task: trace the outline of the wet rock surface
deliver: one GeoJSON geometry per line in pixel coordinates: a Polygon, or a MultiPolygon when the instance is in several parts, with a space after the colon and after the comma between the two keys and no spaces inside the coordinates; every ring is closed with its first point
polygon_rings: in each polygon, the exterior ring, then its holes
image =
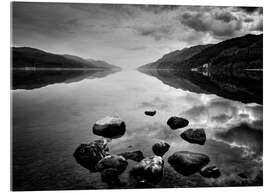
{"type": "Polygon", "coordinates": [[[204,129],[200,128],[198,129],[194,129],[190,128],[185,131],[180,135],[182,138],[190,143],[198,144],[200,145],[204,145],[206,141],[206,135],[204,129]]]}
{"type": "Polygon", "coordinates": [[[118,155],[122,156],[126,159],[128,160],[129,159],[134,161],[139,162],[145,158],[142,152],[140,151],[134,151],[132,152],[126,152],[118,154],[118,155]]]}
{"type": "Polygon", "coordinates": [[[98,162],[107,155],[109,154],[109,149],[107,146],[107,141],[105,140],[96,140],[93,142],[88,143],[90,144],[82,144],[78,146],[73,155],[77,162],[84,167],[91,171],[96,171],[96,169],[95,167],[98,162]]]}
{"type": "Polygon", "coordinates": [[[162,180],[163,174],[163,170],[164,162],[160,156],[151,156],[153,157],[148,157],[144,159],[139,163],[132,168],[130,172],[131,176],[134,177],[137,182],[141,186],[144,184],[155,184],[162,180]]]}
{"type": "Polygon", "coordinates": [[[162,141],[160,142],[159,142],[153,145],[152,147],[152,151],[153,151],[155,155],[163,157],[162,156],[169,150],[170,146],[169,144],[163,141],[162,141]]]}
{"type": "Polygon", "coordinates": [[[180,151],[176,152],[168,158],[168,161],[171,166],[179,173],[185,176],[188,176],[197,172],[201,170],[200,169],[207,165],[210,161],[210,159],[207,155],[199,153],[195,153],[187,151],[180,151]]]}
{"type": "Polygon", "coordinates": [[[125,122],[118,117],[113,117],[107,116],[95,122],[92,129],[94,134],[108,138],[116,138],[120,137],[125,134],[126,128],[125,122]]]}
{"type": "Polygon", "coordinates": [[[154,116],[156,114],[156,110],[147,110],[146,112],[145,110],[145,115],[152,116],[154,116]]]}
{"type": "Polygon", "coordinates": [[[177,129],[185,127],[189,124],[189,121],[187,119],[179,117],[173,116],[174,117],[170,117],[167,122],[167,123],[170,127],[170,128],[174,130],[177,129]]]}
{"type": "Polygon", "coordinates": [[[209,167],[205,167],[201,169],[200,173],[203,177],[210,178],[216,178],[220,177],[221,173],[219,169],[215,166],[207,166],[209,167]]]}
{"type": "Polygon", "coordinates": [[[97,171],[102,172],[109,169],[114,170],[113,174],[114,173],[120,175],[126,168],[128,164],[128,163],[124,157],[117,155],[109,155],[103,158],[97,163],[96,168],[97,171]]]}

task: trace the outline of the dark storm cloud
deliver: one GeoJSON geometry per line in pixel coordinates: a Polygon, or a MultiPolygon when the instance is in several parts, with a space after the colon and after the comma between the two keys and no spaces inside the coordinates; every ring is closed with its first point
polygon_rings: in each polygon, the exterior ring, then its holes
{"type": "Polygon", "coordinates": [[[221,13],[216,13],[214,17],[216,18],[214,19],[220,20],[227,23],[231,22],[232,20],[236,20],[238,19],[229,12],[219,12],[221,13]]]}
{"type": "Polygon", "coordinates": [[[228,12],[215,13],[213,14],[205,12],[185,12],[185,13],[181,15],[180,20],[181,23],[199,32],[208,32],[214,36],[219,37],[225,37],[234,36],[234,34],[242,29],[242,21],[238,20],[228,12]]]}
{"type": "Polygon", "coordinates": [[[257,12],[261,14],[263,13],[263,8],[261,7],[240,7],[238,8],[249,14],[251,14],[255,12],[257,12]]]}

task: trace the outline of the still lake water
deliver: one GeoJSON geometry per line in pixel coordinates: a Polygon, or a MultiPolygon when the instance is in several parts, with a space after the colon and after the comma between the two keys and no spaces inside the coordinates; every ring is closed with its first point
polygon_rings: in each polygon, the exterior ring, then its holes
{"type": "Polygon", "coordinates": [[[13,190],[91,189],[112,188],[136,188],[134,181],[129,176],[129,171],[136,162],[128,160],[129,164],[125,172],[120,176],[120,180],[126,184],[121,187],[112,187],[101,181],[99,173],[91,173],[76,162],[72,154],[80,143],[86,143],[101,138],[92,134],[92,126],[96,120],[108,115],[120,116],[125,122],[127,127],[126,133],[120,138],[112,140],[109,144],[110,152],[114,154],[130,151],[141,150],[145,157],[153,155],[151,148],[153,144],[161,140],[168,142],[171,146],[170,150],[164,156],[165,164],[163,180],[154,187],[179,187],[262,185],[262,129],[263,109],[262,105],[255,103],[245,103],[228,99],[209,93],[192,92],[185,89],[171,87],[155,77],[134,70],[102,74],[98,76],[93,73],[85,74],[76,78],[71,76],[46,83],[39,84],[38,80],[33,81],[29,87],[26,82],[12,90],[13,106],[12,120],[13,124],[13,161],[12,165],[13,179],[13,190]],[[217,179],[202,178],[199,173],[186,177],[178,173],[168,164],[167,159],[170,155],[179,150],[185,150],[207,154],[211,159],[210,164],[220,168],[222,175],[217,179]],[[179,136],[181,132],[189,128],[205,128],[207,140],[204,146],[188,143],[179,136]],[[187,118],[190,122],[188,127],[177,130],[171,130],[166,123],[170,116],[181,116],[187,118]],[[153,117],[145,116],[144,111],[148,109],[155,109],[158,113],[153,117]],[[245,174],[246,178],[240,177],[239,173],[245,174]]]}

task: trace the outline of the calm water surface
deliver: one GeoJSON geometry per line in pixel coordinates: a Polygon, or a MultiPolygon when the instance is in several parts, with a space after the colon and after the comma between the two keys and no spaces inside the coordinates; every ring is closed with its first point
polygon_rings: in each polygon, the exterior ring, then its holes
{"type": "MultiPolygon", "coordinates": [[[[125,135],[120,138],[112,140],[109,145],[110,153],[120,153],[128,151],[141,150],[145,156],[153,155],[151,148],[154,143],[163,140],[169,143],[171,147],[164,157],[165,162],[164,179],[155,187],[177,187],[261,185],[262,181],[262,105],[251,103],[246,104],[220,97],[214,94],[202,94],[174,88],[153,77],[137,71],[122,71],[104,76],[85,76],[74,81],[55,82],[39,88],[17,89],[12,91],[13,105],[13,190],[41,190],[64,189],[89,189],[114,188],[101,181],[99,173],[91,173],[76,162],[73,156],[74,151],[79,144],[89,142],[99,138],[92,133],[92,126],[96,120],[108,115],[114,115],[119,116],[126,122],[127,128],[125,135]],[[180,150],[185,150],[207,154],[211,160],[210,165],[215,165],[220,168],[222,175],[217,179],[206,179],[197,174],[185,177],[174,171],[167,162],[168,155],[180,150]],[[176,115],[187,118],[190,122],[188,127],[199,127],[205,128],[207,139],[206,144],[202,146],[188,143],[179,137],[181,131],[187,128],[172,131],[166,124],[169,117],[176,115]],[[153,117],[144,116],[144,111],[148,109],[157,109],[157,114],[153,117]],[[238,173],[245,173],[247,179],[239,178],[238,173]]],[[[129,170],[137,162],[129,161],[129,165],[125,172],[119,177],[125,184],[122,188],[135,188],[134,182],[129,178],[129,170]]]]}

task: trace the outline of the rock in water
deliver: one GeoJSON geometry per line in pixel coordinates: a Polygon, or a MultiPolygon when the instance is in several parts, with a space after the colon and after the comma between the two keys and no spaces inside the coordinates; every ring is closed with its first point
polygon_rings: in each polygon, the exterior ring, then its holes
{"type": "Polygon", "coordinates": [[[88,143],[90,144],[81,144],[75,151],[73,155],[78,163],[89,170],[94,172],[96,171],[95,167],[98,162],[107,155],[109,155],[109,149],[107,146],[107,141],[105,140],[96,140],[93,142],[88,143]]]}
{"type": "Polygon", "coordinates": [[[207,166],[209,167],[205,167],[201,169],[200,173],[203,177],[212,178],[216,178],[220,177],[221,174],[219,169],[215,166],[207,166]]]}
{"type": "Polygon", "coordinates": [[[174,117],[176,116],[169,118],[167,122],[167,123],[170,127],[170,128],[174,130],[180,128],[186,127],[189,123],[189,121],[185,119],[180,117],[174,117]]]}
{"type": "Polygon", "coordinates": [[[126,130],[126,126],[124,122],[120,118],[116,117],[111,117],[107,116],[95,122],[94,126],[93,127],[93,132],[94,134],[108,138],[116,138],[120,137],[124,134],[126,130]]]}
{"type": "Polygon", "coordinates": [[[204,129],[200,128],[202,129],[194,129],[190,128],[183,132],[180,136],[185,140],[191,143],[200,144],[200,145],[204,145],[206,140],[206,135],[204,129]]]}
{"type": "Polygon", "coordinates": [[[156,110],[147,110],[146,112],[145,110],[145,115],[152,116],[154,116],[156,114],[156,110]]]}
{"type": "Polygon", "coordinates": [[[109,155],[103,158],[97,163],[96,168],[97,171],[102,172],[102,171],[110,169],[113,170],[115,174],[120,175],[126,168],[128,164],[128,163],[124,157],[123,156],[113,155],[109,155]]]}
{"type": "Polygon", "coordinates": [[[187,151],[179,151],[177,152],[176,152],[168,158],[168,161],[169,163],[176,171],[185,176],[188,176],[197,172],[202,168],[208,164],[210,160],[208,156],[204,154],[199,153],[195,153],[187,151]]]}
{"type": "Polygon", "coordinates": [[[134,161],[139,162],[143,159],[145,158],[142,152],[140,151],[135,151],[131,152],[125,152],[117,155],[123,156],[125,159],[129,159],[134,161]]]}
{"type": "Polygon", "coordinates": [[[155,184],[159,182],[162,179],[163,175],[163,170],[164,162],[160,156],[151,156],[153,157],[148,157],[144,159],[132,168],[130,172],[131,176],[132,176],[136,179],[138,183],[143,183],[147,184],[150,183],[155,184]]]}
{"type": "Polygon", "coordinates": [[[162,156],[169,150],[170,146],[168,143],[162,141],[160,142],[159,142],[153,145],[152,148],[153,151],[155,155],[163,157],[162,156]]]}

